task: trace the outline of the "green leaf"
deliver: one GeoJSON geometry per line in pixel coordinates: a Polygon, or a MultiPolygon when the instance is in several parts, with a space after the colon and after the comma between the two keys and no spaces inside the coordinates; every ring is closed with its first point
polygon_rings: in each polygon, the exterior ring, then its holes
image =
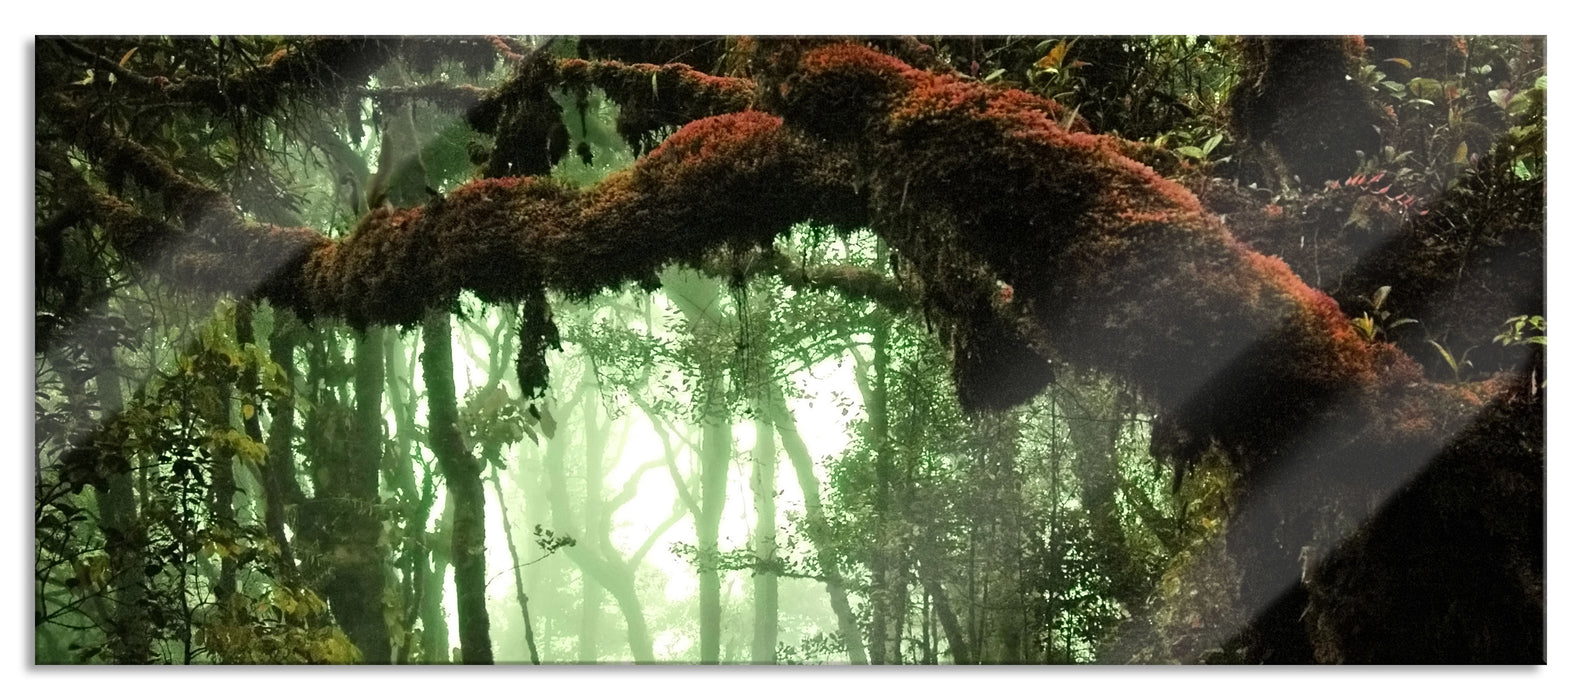
{"type": "Polygon", "coordinates": [[[1215,134],[1203,144],[1202,149],[1205,155],[1212,153],[1215,148],[1223,141],[1224,135],[1222,134],[1215,134]]]}
{"type": "Polygon", "coordinates": [[[1360,317],[1352,319],[1352,324],[1362,337],[1367,340],[1373,340],[1376,335],[1376,328],[1372,318],[1366,312],[1360,317]]]}
{"type": "Polygon", "coordinates": [[[1528,157],[1523,157],[1512,163],[1512,173],[1519,179],[1524,181],[1530,180],[1535,176],[1528,157]]]}
{"type": "Polygon", "coordinates": [[[1428,342],[1433,345],[1445,362],[1451,369],[1454,375],[1459,378],[1461,366],[1456,361],[1453,355],[1441,345],[1430,338],[1428,342]]]}

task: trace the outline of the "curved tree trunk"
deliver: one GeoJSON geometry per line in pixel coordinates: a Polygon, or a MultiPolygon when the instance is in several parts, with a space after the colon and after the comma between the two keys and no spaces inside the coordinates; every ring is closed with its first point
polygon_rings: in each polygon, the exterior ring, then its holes
{"type": "Polygon", "coordinates": [[[783,393],[778,385],[771,385],[767,408],[801,488],[810,538],[814,547],[820,578],[824,583],[837,623],[837,629],[847,654],[848,662],[854,665],[866,664],[868,659],[862,644],[861,632],[849,601],[845,583],[839,569],[839,561],[833,534],[822,504],[821,483],[814,471],[813,459],[797,428],[783,393]]]}

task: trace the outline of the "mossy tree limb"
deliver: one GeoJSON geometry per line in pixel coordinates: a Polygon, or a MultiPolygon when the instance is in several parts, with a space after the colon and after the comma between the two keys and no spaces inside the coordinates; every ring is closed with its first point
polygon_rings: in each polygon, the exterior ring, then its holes
{"type": "MultiPolygon", "coordinates": [[[[1248,572],[1243,603],[1253,607],[1281,596],[1299,572],[1292,565],[1302,547],[1339,552],[1348,533],[1322,521],[1362,523],[1376,500],[1414,477],[1420,468],[1478,470],[1436,451],[1483,408],[1516,410],[1526,405],[1493,383],[1451,388],[1424,382],[1420,367],[1394,347],[1360,339],[1334,300],[1302,283],[1286,264],[1243,246],[1186,191],[1125,155],[1132,151],[1116,139],[1066,130],[1052,102],[912,69],[900,61],[855,45],[837,44],[790,56],[759,80],[759,106],[779,116],[750,111],[693,121],[628,170],[587,191],[532,178],[480,179],[420,208],[374,212],[344,241],[241,222],[214,196],[190,188],[130,147],[83,142],[150,188],[165,193],[179,239],[196,239],[219,253],[184,257],[193,279],[223,287],[242,266],[279,265],[261,284],[263,295],[306,314],[344,317],[355,323],[412,323],[469,289],[487,301],[518,301],[547,288],[579,297],[652,276],[666,264],[696,265],[721,246],[764,248],[791,225],[811,218],[846,227],[870,225],[922,280],[931,318],[955,351],[961,395],[966,401],[1043,388],[1035,360],[1046,353],[1120,378],[1171,417],[1155,443],[1160,455],[1189,461],[1217,443],[1242,473],[1232,553],[1248,572]],[[1008,306],[1023,322],[1010,337],[1038,350],[1020,358],[992,352],[1008,345],[974,324],[989,303],[1008,306]],[[960,282],[969,278],[1004,284],[1003,298],[987,301],[960,282]]],[[[1447,635],[1446,649],[1477,647],[1479,638],[1508,631],[1491,613],[1447,618],[1440,608],[1399,607],[1397,616],[1358,621],[1371,632],[1410,645],[1399,630],[1430,628],[1447,635]]],[[[1341,602],[1371,595],[1365,577],[1350,577],[1328,592],[1341,602]]],[[[1475,569],[1494,573],[1504,550],[1495,547],[1475,569]]],[[[1371,572],[1390,563],[1361,555],[1354,560],[1371,572]]],[[[1378,659],[1353,644],[1350,662],[1378,659]]],[[[1533,658],[1531,641],[1521,637],[1517,657],[1533,658]]],[[[1528,534],[1508,531],[1503,541],[1520,544],[1528,534]]]]}

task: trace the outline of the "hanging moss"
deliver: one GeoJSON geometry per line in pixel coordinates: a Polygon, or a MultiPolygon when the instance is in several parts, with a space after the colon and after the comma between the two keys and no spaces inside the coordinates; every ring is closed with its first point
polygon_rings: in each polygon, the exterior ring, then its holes
{"type": "Polygon", "coordinates": [[[559,63],[559,80],[566,86],[597,86],[621,107],[615,127],[635,153],[642,154],[658,145],[660,132],[667,127],[676,127],[701,118],[744,110],[752,105],[753,83],[744,79],[713,76],[682,64],[663,65],[618,63],[605,61],[591,62],[572,59],[559,63]]]}
{"type": "Polygon", "coordinates": [[[561,350],[560,333],[554,322],[548,301],[541,292],[524,301],[521,315],[517,364],[517,373],[522,396],[529,401],[542,398],[549,387],[549,372],[546,355],[549,350],[561,350]]]}

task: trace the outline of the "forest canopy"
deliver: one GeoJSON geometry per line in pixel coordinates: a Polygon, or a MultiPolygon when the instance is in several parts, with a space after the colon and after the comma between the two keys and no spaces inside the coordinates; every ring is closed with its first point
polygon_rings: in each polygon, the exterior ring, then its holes
{"type": "Polygon", "coordinates": [[[484,37],[39,37],[34,48],[35,663],[199,664],[680,663],[720,664],[1543,663],[1546,659],[1546,39],[1527,36],[484,37]]]}

